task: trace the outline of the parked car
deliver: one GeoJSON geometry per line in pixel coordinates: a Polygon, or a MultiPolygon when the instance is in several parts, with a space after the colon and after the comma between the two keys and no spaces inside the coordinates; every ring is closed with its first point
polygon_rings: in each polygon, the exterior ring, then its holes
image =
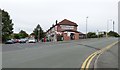
{"type": "Polygon", "coordinates": [[[4,43],[7,44],[14,44],[14,40],[13,39],[9,39],[4,43]]]}
{"type": "Polygon", "coordinates": [[[27,41],[27,40],[23,38],[24,39],[20,39],[19,42],[20,43],[26,43],[27,41]]]}
{"type": "Polygon", "coordinates": [[[19,43],[19,39],[14,39],[14,43],[19,43]]]}
{"type": "Polygon", "coordinates": [[[31,37],[28,41],[28,43],[36,43],[36,39],[32,38],[31,37]]]}

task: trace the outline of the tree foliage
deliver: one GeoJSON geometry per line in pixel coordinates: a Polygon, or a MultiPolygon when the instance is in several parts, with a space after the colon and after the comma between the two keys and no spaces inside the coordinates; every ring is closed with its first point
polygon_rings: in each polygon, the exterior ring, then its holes
{"type": "Polygon", "coordinates": [[[25,31],[21,30],[20,32],[16,34],[16,33],[12,35],[14,35],[14,39],[16,39],[25,38],[29,36],[25,31]]]}
{"type": "Polygon", "coordinates": [[[38,39],[41,40],[45,35],[45,34],[40,25],[38,24],[34,30],[33,33],[34,34],[36,39],[40,38],[38,39]],[[38,36],[39,36],[39,37],[38,38],[38,36]]]}
{"type": "Polygon", "coordinates": [[[18,34],[14,34],[14,38],[16,39],[20,39],[20,35],[18,34]]]}
{"type": "Polygon", "coordinates": [[[10,19],[10,15],[8,14],[9,13],[3,10],[1,11],[2,13],[2,39],[3,43],[6,39],[10,38],[8,37],[13,33],[12,29],[13,31],[13,26],[12,19],[10,19]]]}
{"type": "Polygon", "coordinates": [[[88,38],[97,38],[97,37],[96,33],[92,32],[89,32],[87,35],[88,38]]]}
{"type": "Polygon", "coordinates": [[[28,34],[24,31],[22,30],[19,32],[20,38],[24,38],[28,37],[28,34]]]}
{"type": "Polygon", "coordinates": [[[107,34],[110,36],[116,37],[120,37],[120,36],[117,32],[111,31],[107,34]]]}

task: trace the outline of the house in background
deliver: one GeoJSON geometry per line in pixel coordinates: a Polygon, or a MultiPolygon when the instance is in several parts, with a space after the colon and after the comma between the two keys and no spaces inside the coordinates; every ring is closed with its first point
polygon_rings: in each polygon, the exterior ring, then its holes
{"type": "Polygon", "coordinates": [[[49,27],[51,28],[47,30],[46,35],[47,39],[50,41],[61,41],[66,40],[64,41],[69,40],[78,40],[80,37],[80,35],[85,35],[83,34],[82,33],[77,31],[77,27],[78,25],[76,23],[66,19],[62,20],[61,22],[57,23],[57,20],[55,25],[52,25],[52,27],[49,27]]]}

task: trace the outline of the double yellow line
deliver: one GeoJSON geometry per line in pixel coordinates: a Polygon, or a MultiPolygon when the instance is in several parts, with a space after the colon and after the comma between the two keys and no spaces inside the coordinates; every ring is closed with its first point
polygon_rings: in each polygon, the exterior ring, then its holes
{"type": "Polygon", "coordinates": [[[89,56],[87,58],[83,63],[80,70],[88,70],[88,69],[90,66],[90,64],[95,57],[96,56],[103,53],[105,51],[109,49],[113,46],[119,42],[120,41],[117,41],[113,43],[104,48],[102,48],[102,49],[97,51],[93,53],[89,56]]]}

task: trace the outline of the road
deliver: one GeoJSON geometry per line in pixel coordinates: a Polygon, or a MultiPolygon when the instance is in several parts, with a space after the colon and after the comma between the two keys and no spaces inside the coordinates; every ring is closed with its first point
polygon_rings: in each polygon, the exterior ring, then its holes
{"type": "MultiPolygon", "coordinates": [[[[98,38],[94,39],[85,39],[73,41],[56,42],[42,43],[28,44],[30,43],[22,44],[4,44],[2,47],[2,67],[5,68],[80,68],[82,64],[89,55],[100,49],[105,47],[118,40],[117,38],[103,38],[97,39],[98,38]]],[[[97,64],[97,68],[99,66],[104,67],[102,66],[101,65],[102,58],[103,56],[105,57],[103,54],[98,61],[99,62],[101,63],[97,64]]],[[[116,65],[112,66],[114,67],[117,67],[117,64],[118,63],[114,62],[116,65]]],[[[114,60],[117,60],[116,56],[115,58],[113,57],[114,60]]],[[[113,49],[116,50],[118,49],[113,49]]],[[[105,55],[107,55],[106,53],[105,55]]]]}
{"type": "MultiPolygon", "coordinates": [[[[119,67],[118,64],[118,47],[119,45],[117,44],[115,45],[111,48],[100,55],[98,59],[97,59],[95,64],[94,67],[97,68],[113,68],[114,69],[119,67]]],[[[120,42],[118,43],[120,44],[120,42]]]]}

